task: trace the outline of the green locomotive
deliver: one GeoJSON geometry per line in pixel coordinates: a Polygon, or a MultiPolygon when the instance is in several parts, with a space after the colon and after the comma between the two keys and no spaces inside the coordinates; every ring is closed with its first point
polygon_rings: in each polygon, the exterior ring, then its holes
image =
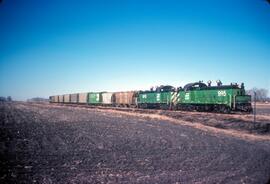
{"type": "Polygon", "coordinates": [[[171,86],[167,85],[169,86],[163,86],[157,87],[154,91],[153,88],[149,91],[142,91],[138,93],[137,102],[139,108],[154,108],[169,109],[172,105],[172,99],[175,92],[175,88],[171,86]]]}
{"type": "Polygon", "coordinates": [[[252,111],[251,102],[251,96],[245,94],[244,84],[242,83],[240,88],[237,84],[223,85],[219,81],[217,86],[207,85],[201,82],[187,84],[184,88],[179,90],[178,94],[179,94],[176,105],[176,109],[183,109],[203,111],[214,111],[223,112],[227,113],[231,111],[241,111],[250,112],[252,111]]]}
{"type": "Polygon", "coordinates": [[[251,96],[245,94],[244,84],[242,83],[240,87],[236,84],[222,85],[220,81],[218,81],[216,86],[211,86],[211,82],[207,85],[202,82],[189,83],[182,88],[175,89],[170,86],[162,86],[158,88],[154,91],[153,90],[149,91],[139,92],[137,101],[138,103],[138,107],[147,108],[151,108],[156,107],[164,109],[186,110],[209,111],[221,112],[228,113],[231,111],[239,111],[250,112],[252,111],[251,102],[251,96]]]}

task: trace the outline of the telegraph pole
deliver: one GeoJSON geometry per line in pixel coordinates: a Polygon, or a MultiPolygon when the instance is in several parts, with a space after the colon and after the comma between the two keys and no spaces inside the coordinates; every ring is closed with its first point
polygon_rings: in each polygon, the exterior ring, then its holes
{"type": "Polygon", "coordinates": [[[254,124],[256,121],[256,92],[254,90],[254,112],[253,110],[254,114],[254,124]]]}

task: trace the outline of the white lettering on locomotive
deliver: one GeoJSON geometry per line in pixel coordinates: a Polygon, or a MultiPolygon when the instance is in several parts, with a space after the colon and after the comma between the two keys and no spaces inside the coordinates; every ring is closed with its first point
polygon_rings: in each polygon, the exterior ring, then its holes
{"type": "Polygon", "coordinates": [[[185,100],[190,100],[190,95],[191,94],[187,93],[185,95],[185,100]]]}
{"type": "Polygon", "coordinates": [[[156,100],[159,101],[160,101],[160,94],[158,93],[156,97],[156,100]]]}
{"type": "Polygon", "coordinates": [[[226,96],[226,91],[225,90],[222,90],[218,91],[218,96],[226,96]]]}

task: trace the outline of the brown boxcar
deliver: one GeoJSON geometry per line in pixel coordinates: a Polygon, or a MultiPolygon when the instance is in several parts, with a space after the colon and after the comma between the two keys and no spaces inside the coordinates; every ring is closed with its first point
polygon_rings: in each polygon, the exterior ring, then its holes
{"type": "Polygon", "coordinates": [[[136,96],[137,92],[133,91],[129,91],[131,92],[115,92],[113,95],[113,104],[117,106],[131,106],[136,105],[136,96]]]}
{"type": "Polygon", "coordinates": [[[73,103],[78,103],[78,94],[71,94],[70,97],[70,102],[73,103]]]}
{"type": "Polygon", "coordinates": [[[70,103],[70,94],[65,94],[64,97],[64,103],[70,103]]]}
{"type": "Polygon", "coordinates": [[[88,97],[88,93],[79,93],[78,96],[78,103],[86,104],[87,102],[88,97]]]}

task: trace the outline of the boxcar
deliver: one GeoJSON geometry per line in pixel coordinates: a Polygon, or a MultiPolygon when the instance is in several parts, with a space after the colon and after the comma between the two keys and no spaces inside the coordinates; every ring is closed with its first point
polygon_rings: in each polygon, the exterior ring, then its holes
{"type": "Polygon", "coordinates": [[[70,94],[65,94],[64,97],[64,103],[70,103],[70,94]]]}
{"type": "Polygon", "coordinates": [[[51,103],[55,103],[55,96],[50,96],[50,101],[51,103]]]}
{"type": "Polygon", "coordinates": [[[54,97],[54,101],[55,103],[59,103],[59,96],[57,95],[55,96],[54,97]]]}
{"type": "Polygon", "coordinates": [[[75,94],[70,94],[70,102],[73,103],[78,103],[78,94],[77,93],[75,94]]]}
{"type": "Polygon", "coordinates": [[[109,92],[103,92],[102,95],[102,104],[107,105],[113,104],[112,103],[112,99],[113,93],[109,92]]]}
{"type": "Polygon", "coordinates": [[[53,103],[54,101],[54,96],[50,96],[49,99],[50,99],[50,103],[53,103]]]}
{"type": "Polygon", "coordinates": [[[88,101],[87,99],[88,104],[96,105],[101,104],[102,104],[102,96],[101,94],[103,93],[97,92],[92,92],[88,93],[88,101]]]}
{"type": "Polygon", "coordinates": [[[64,101],[64,95],[59,95],[59,103],[63,103],[64,101]]]}
{"type": "Polygon", "coordinates": [[[112,101],[114,106],[136,106],[137,104],[137,92],[135,91],[131,91],[129,92],[115,92],[112,97],[112,101]]]}
{"type": "Polygon", "coordinates": [[[88,98],[88,93],[79,93],[78,96],[78,103],[83,104],[87,104],[88,98]]]}
{"type": "Polygon", "coordinates": [[[53,99],[53,97],[51,96],[49,96],[49,102],[52,103],[53,99]]]}

